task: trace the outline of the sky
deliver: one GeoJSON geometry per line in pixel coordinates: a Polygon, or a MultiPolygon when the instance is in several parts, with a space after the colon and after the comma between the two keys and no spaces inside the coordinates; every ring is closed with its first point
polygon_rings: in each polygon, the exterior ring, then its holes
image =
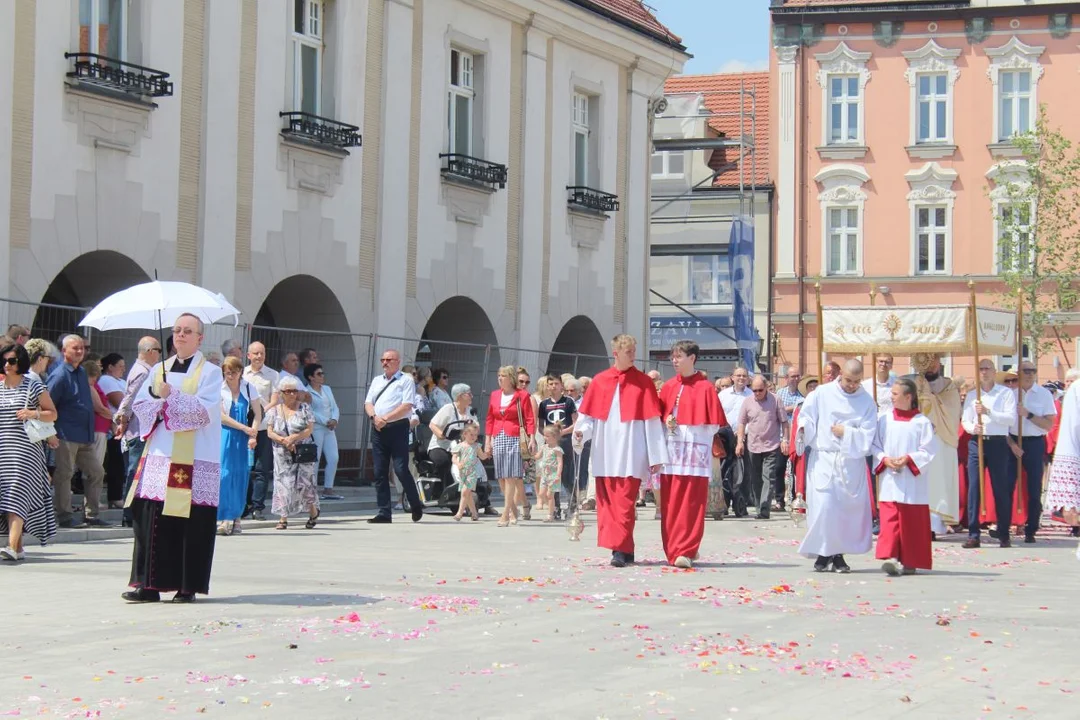
{"type": "Polygon", "coordinates": [[[661,22],[682,39],[683,43],[694,57],[685,65],[684,74],[708,74],[720,72],[735,72],[767,69],[769,41],[769,0],[644,0],[645,4],[652,8],[661,22]]]}

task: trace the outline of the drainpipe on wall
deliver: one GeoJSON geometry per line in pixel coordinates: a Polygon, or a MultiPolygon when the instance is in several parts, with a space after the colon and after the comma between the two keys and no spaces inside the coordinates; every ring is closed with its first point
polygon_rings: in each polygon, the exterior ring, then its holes
{"type": "Polygon", "coordinates": [[[807,155],[806,150],[807,128],[807,114],[805,107],[807,96],[807,71],[806,64],[807,46],[804,44],[799,55],[798,71],[800,75],[798,81],[798,95],[795,103],[799,118],[799,134],[797,160],[799,164],[797,230],[799,260],[798,279],[799,305],[798,329],[799,333],[798,346],[801,373],[809,372],[806,363],[805,316],[807,309],[805,282],[808,261],[806,228],[808,195],[807,180],[807,155]]]}

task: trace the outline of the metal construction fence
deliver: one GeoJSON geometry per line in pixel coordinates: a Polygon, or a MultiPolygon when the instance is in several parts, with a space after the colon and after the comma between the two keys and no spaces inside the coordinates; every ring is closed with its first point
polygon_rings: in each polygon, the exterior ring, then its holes
{"type": "MultiPolygon", "coordinates": [[[[368,467],[369,423],[363,408],[370,380],[381,371],[379,360],[385,349],[399,350],[403,365],[447,370],[451,384],[466,383],[474,390],[474,406],[482,421],[486,418],[491,393],[498,389],[497,377],[500,366],[525,367],[534,382],[544,373],[590,376],[610,366],[610,358],[606,356],[499,346],[303,328],[291,328],[227,322],[206,326],[202,348],[204,353],[221,355],[226,341],[237,341],[245,351],[250,342],[261,342],[266,348],[266,365],[279,369],[286,354],[309,348],[315,349],[340,410],[338,436],[340,457],[337,479],[343,484],[356,484],[371,479],[368,467]]],[[[0,309],[8,323],[30,327],[32,337],[41,337],[59,345],[62,336],[75,332],[87,339],[88,353],[100,357],[116,352],[124,357],[130,367],[136,356],[139,339],[159,332],[151,330],[114,330],[103,332],[77,325],[91,308],[0,299],[0,309]]],[[[657,369],[666,377],[672,375],[669,362],[640,360],[637,365],[644,370],[657,369]]]]}

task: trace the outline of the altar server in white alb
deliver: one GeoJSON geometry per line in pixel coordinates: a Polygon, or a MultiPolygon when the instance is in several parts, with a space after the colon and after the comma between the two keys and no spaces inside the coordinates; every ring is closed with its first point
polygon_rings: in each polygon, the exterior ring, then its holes
{"type": "Polygon", "coordinates": [[[636,516],[635,504],[640,484],[669,461],[664,427],[662,423],[660,401],[653,382],[634,366],[637,342],[630,335],[620,334],[612,340],[614,366],[594,376],[580,406],[574,434],[575,451],[580,452],[584,442],[592,440],[591,461],[596,483],[598,545],[612,550],[611,566],[622,567],[634,563],[634,531],[636,516]]]}
{"type": "Polygon", "coordinates": [[[798,551],[805,556],[817,558],[814,571],[847,573],[851,570],[844,558],[845,554],[868,552],[872,546],[872,510],[867,479],[866,457],[871,454],[877,427],[877,407],[872,397],[861,385],[863,370],[861,361],[851,359],[843,366],[839,381],[820,385],[802,405],[798,422],[797,445],[811,448],[807,477],[807,534],[798,551]]]}
{"type": "Polygon", "coordinates": [[[927,471],[939,449],[939,443],[930,420],[920,412],[917,385],[911,378],[901,378],[891,388],[892,410],[879,416],[874,458],[874,472],[878,479],[880,530],[875,557],[884,561],[882,569],[891,576],[914,574],[917,569],[931,570],[932,564],[931,528],[927,471]]]}

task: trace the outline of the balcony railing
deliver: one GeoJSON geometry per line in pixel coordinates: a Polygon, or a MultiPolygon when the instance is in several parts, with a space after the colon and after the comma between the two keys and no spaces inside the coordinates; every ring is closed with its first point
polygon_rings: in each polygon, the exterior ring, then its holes
{"type": "Polygon", "coordinates": [[[507,166],[487,161],[479,158],[457,153],[442,153],[438,156],[444,162],[440,172],[445,176],[451,176],[486,185],[490,185],[492,189],[506,187],[508,174],[507,166]]]}
{"type": "Polygon", "coordinates": [[[600,213],[615,212],[619,210],[619,203],[616,195],[582,186],[566,186],[569,194],[568,201],[569,205],[600,213]]]}
{"type": "Polygon", "coordinates": [[[306,112],[295,111],[278,113],[280,117],[285,118],[285,126],[281,131],[284,136],[297,138],[318,144],[330,146],[341,149],[361,146],[362,140],[359,127],[343,123],[306,112]]]}
{"type": "Polygon", "coordinates": [[[67,73],[67,77],[86,83],[133,95],[153,97],[173,96],[174,83],[168,79],[171,75],[161,71],[92,53],[65,53],[65,59],[73,59],[73,69],[67,73]]]}

